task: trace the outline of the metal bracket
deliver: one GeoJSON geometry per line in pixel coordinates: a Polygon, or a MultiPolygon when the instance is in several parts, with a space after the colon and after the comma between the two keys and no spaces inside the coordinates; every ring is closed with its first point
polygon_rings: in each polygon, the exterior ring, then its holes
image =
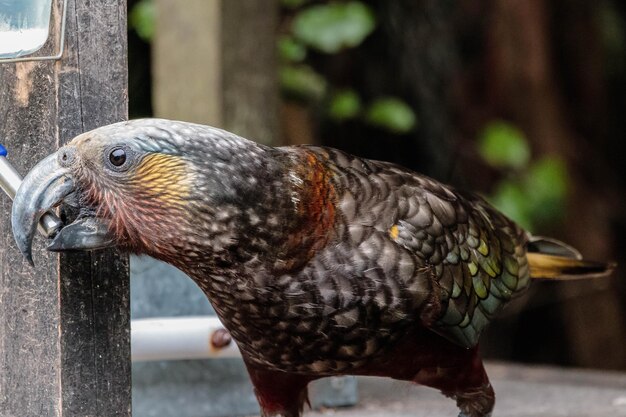
{"type": "Polygon", "coordinates": [[[63,0],[62,8],[63,7],[61,22],[61,30],[59,50],[57,54],[53,55],[45,56],[27,56],[23,57],[13,58],[0,59],[0,64],[5,63],[25,62],[32,61],[46,61],[51,60],[55,61],[60,59],[63,55],[65,46],[65,38],[66,20],[68,5],[68,0],[63,0]]]}

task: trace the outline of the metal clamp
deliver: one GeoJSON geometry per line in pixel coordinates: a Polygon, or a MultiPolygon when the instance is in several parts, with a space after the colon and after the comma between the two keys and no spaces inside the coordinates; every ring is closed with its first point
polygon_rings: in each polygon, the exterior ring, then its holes
{"type": "Polygon", "coordinates": [[[66,26],[67,8],[68,0],[63,0],[62,8],[63,8],[62,14],[60,42],[59,49],[58,53],[54,55],[44,56],[27,56],[23,57],[13,58],[0,59],[0,64],[5,63],[25,62],[32,61],[46,61],[51,60],[55,61],[61,59],[64,53],[65,45],[65,32],[66,26]]]}

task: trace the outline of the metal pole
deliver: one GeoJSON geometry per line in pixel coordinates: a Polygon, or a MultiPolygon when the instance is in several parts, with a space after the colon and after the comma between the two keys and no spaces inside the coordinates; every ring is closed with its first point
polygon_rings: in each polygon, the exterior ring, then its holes
{"type": "MultiPolygon", "coordinates": [[[[7,152],[5,148],[0,143],[0,186],[11,199],[14,199],[16,193],[22,181],[20,174],[16,171],[6,158],[7,152]]],[[[62,228],[63,224],[62,221],[53,213],[47,212],[41,217],[38,229],[40,233],[46,237],[51,238],[62,228]]]]}
{"type": "Polygon", "coordinates": [[[193,359],[224,358],[241,357],[240,353],[235,343],[228,332],[224,329],[218,318],[214,316],[196,316],[192,317],[169,317],[131,320],[131,355],[132,361],[188,360],[193,359]]]}

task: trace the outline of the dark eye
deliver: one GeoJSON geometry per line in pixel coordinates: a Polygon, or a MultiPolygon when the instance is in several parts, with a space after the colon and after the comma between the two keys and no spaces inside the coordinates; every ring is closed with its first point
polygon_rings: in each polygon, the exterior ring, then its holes
{"type": "Polygon", "coordinates": [[[116,148],[110,152],[109,159],[112,165],[117,166],[115,167],[120,167],[125,163],[127,158],[125,149],[120,148],[116,148]]]}

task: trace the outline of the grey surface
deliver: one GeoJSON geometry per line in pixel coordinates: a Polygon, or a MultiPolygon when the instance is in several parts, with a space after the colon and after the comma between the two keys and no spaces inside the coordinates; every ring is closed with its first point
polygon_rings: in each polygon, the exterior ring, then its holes
{"type": "MultiPolygon", "coordinates": [[[[258,412],[258,406],[244,366],[240,359],[145,362],[132,363],[133,417],[213,417],[250,415],[258,412]]],[[[131,257],[131,318],[188,316],[214,314],[206,297],[191,279],[175,268],[147,257],[131,257]]],[[[310,394],[312,404],[315,408],[351,405],[357,402],[356,383],[355,378],[333,378],[312,383],[310,394]]]]}
{"type": "Polygon", "coordinates": [[[131,315],[132,319],[156,317],[192,316],[213,314],[213,310],[207,298],[193,281],[179,270],[169,265],[146,256],[131,256],[131,315]]]}
{"type": "MultiPolygon", "coordinates": [[[[139,362],[132,364],[133,416],[138,417],[159,416],[157,417],[199,417],[247,415],[255,412],[259,409],[242,362],[238,359],[223,359],[223,360],[139,362]]],[[[174,267],[147,257],[131,257],[131,319],[154,317],[192,316],[214,314],[206,297],[192,280],[174,267]]]]}
{"type": "MultiPolygon", "coordinates": [[[[626,374],[570,370],[502,364],[488,364],[487,368],[496,392],[496,404],[493,417],[555,417],[559,416],[578,417],[613,417],[626,416],[626,374]]],[[[435,390],[403,382],[377,378],[359,378],[359,393],[361,400],[357,407],[345,409],[329,409],[322,412],[305,412],[304,417],[338,416],[343,417],[455,417],[458,412],[452,400],[446,398],[435,390]]]]}
{"type": "Polygon", "coordinates": [[[232,359],[225,360],[206,360],[133,363],[133,417],[168,417],[242,416],[258,413],[258,406],[241,361],[232,359]]]}

